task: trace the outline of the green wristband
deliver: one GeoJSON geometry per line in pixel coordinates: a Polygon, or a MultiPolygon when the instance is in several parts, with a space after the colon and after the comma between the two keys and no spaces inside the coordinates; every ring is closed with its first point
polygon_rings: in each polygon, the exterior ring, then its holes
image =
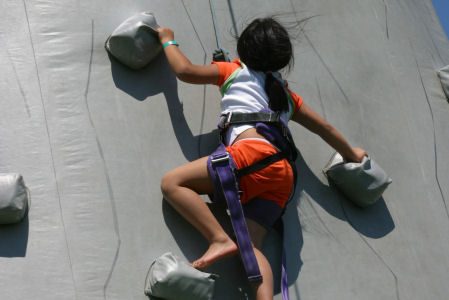
{"type": "Polygon", "coordinates": [[[161,46],[163,46],[163,50],[164,49],[169,46],[171,45],[175,45],[175,46],[179,47],[179,45],[177,41],[175,40],[171,40],[166,42],[161,46]]]}

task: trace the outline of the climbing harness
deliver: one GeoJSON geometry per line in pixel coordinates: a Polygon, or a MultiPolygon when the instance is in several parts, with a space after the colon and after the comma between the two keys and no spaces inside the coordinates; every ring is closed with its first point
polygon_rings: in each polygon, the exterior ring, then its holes
{"type": "MultiPolygon", "coordinates": [[[[261,282],[262,278],[252,246],[241,204],[240,199],[239,181],[241,177],[260,170],[274,163],[283,159],[287,159],[292,168],[294,177],[294,187],[290,196],[289,202],[294,192],[297,175],[294,163],[297,157],[297,150],[290,132],[287,126],[281,119],[281,112],[268,109],[254,113],[229,112],[221,115],[218,125],[220,132],[221,142],[218,148],[209,156],[207,164],[208,170],[214,184],[214,195],[211,196],[212,201],[226,201],[230,214],[231,221],[236,238],[245,271],[250,282],[261,282]],[[234,162],[232,156],[226,149],[224,142],[226,132],[231,126],[240,124],[254,124],[257,132],[263,136],[280,151],[256,162],[250,165],[239,169],[234,162]]],[[[282,279],[281,279],[283,299],[288,300],[288,284],[286,268],[286,260],[285,251],[283,248],[282,261],[282,279]]],[[[221,90],[222,94],[226,93],[241,68],[238,68],[223,85],[221,90]]],[[[279,232],[283,238],[283,223],[279,228],[279,232]]],[[[283,82],[282,81],[287,97],[291,97],[283,82]]],[[[281,218],[278,222],[282,223],[281,218]]],[[[293,101],[289,98],[289,102],[293,101]]]]}
{"type": "MultiPolygon", "coordinates": [[[[286,158],[292,167],[295,184],[297,176],[294,162],[297,156],[296,149],[287,127],[283,125],[281,121],[274,121],[279,114],[276,112],[270,113],[240,114],[234,113],[230,117],[226,116],[227,121],[224,126],[222,132],[232,124],[234,119],[238,120],[237,123],[256,123],[256,129],[259,134],[263,135],[266,139],[280,150],[280,151],[261,160],[251,165],[238,169],[235,164],[231,155],[227,152],[223,143],[208,157],[208,169],[214,184],[215,191],[213,196],[211,197],[213,201],[226,201],[230,213],[231,221],[236,238],[245,271],[250,282],[260,282],[262,278],[252,246],[245,219],[240,201],[239,179],[244,176],[262,169],[278,161],[286,158]],[[246,119],[251,121],[242,121],[246,119]]],[[[286,258],[285,251],[283,248],[282,261],[282,280],[281,278],[283,299],[288,300],[288,284],[286,268],[286,258]]],[[[283,239],[283,227],[282,218],[280,221],[279,232],[283,239]]],[[[293,187],[292,196],[295,188],[293,187]]]]}
{"type": "MultiPolygon", "coordinates": [[[[254,253],[240,200],[239,179],[244,176],[258,171],[282,159],[287,159],[293,171],[294,185],[288,201],[290,201],[294,193],[296,184],[297,174],[295,163],[297,152],[293,139],[287,125],[282,122],[280,112],[267,109],[256,113],[241,113],[231,112],[221,115],[218,126],[220,133],[220,145],[208,158],[207,167],[213,181],[214,189],[214,194],[209,196],[214,201],[226,201],[229,210],[231,221],[245,271],[250,282],[262,282],[262,276],[254,253]],[[229,127],[238,124],[255,124],[256,131],[260,134],[280,151],[244,168],[238,169],[231,156],[226,150],[224,141],[226,132],[229,127]]],[[[213,0],[209,0],[217,47],[213,54],[213,61],[223,61],[230,62],[229,53],[221,47],[217,31],[213,0]]],[[[282,255],[281,286],[283,300],[289,300],[285,248],[283,246],[282,255]]],[[[224,95],[242,68],[237,68],[227,79],[220,88],[220,93],[224,95]]],[[[290,111],[293,111],[293,102],[283,79],[274,77],[281,82],[288,99],[290,111]]],[[[284,224],[279,217],[277,229],[283,240],[284,224]]]]}

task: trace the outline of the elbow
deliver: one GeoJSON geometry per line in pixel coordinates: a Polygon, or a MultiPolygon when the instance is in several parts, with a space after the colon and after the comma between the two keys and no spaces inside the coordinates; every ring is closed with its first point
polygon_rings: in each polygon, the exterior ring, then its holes
{"type": "Polygon", "coordinates": [[[187,81],[191,73],[190,71],[191,69],[191,64],[186,64],[188,63],[179,66],[174,70],[177,78],[182,81],[187,81]]]}

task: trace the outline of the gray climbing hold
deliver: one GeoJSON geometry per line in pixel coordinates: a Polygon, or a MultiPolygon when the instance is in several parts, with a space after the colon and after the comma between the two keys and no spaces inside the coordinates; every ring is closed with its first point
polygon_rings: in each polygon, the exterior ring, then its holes
{"type": "Polygon", "coordinates": [[[119,61],[125,65],[133,69],[141,69],[147,65],[159,54],[162,49],[158,36],[157,29],[159,27],[153,14],[149,12],[142,12],[127,19],[116,28],[106,41],[105,46],[106,50],[119,61]]]}
{"type": "Polygon", "coordinates": [[[169,300],[183,299],[184,300],[210,300],[213,298],[216,275],[200,271],[194,268],[188,263],[169,252],[156,259],[152,264],[147,275],[144,291],[146,295],[169,300]]]}
{"type": "Polygon", "coordinates": [[[337,153],[335,153],[323,170],[323,171],[331,183],[335,185],[337,189],[341,191],[345,196],[355,204],[361,207],[365,207],[374,204],[381,196],[392,180],[380,166],[370,157],[364,157],[361,163],[345,163],[341,155],[337,153]]]}
{"type": "Polygon", "coordinates": [[[23,177],[19,174],[0,174],[0,224],[11,224],[19,222],[26,216],[29,208],[29,203],[30,199],[28,190],[24,182],[23,177]]]}

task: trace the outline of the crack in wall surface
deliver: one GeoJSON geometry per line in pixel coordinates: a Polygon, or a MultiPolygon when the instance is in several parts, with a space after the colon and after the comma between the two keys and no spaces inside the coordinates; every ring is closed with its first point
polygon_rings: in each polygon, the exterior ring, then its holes
{"type": "Polygon", "coordinates": [[[385,22],[386,34],[388,40],[389,38],[389,31],[388,14],[388,7],[386,1],[387,0],[382,0],[384,5],[385,18],[385,22]]]}
{"type": "Polygon", "coordinates": [[[229,10],[231,18],[232,25],[234,30],[234,35],[237,37],[239,34],[237,27],[236,21],[235,18],[234,11],[231,0],[227,0],[229,10]]]}
{"type": "MultiPolygon", "coordinates": [[[[434,39],[432,34],[431,34],[429,29],[427,25],[424,21],[420,21],[424,24],[424,28],[425,27],[428,34],[431,40],[432,44],[436,51],[441,63],[443,62],[443,59],[437,46],[434,39]]],[[[431,52],[432,56],[434,55],[431,52]]]]}
{"type": "MultiPolygon", "coordinates": [[[[399,283],[397,275],[395,273],[391,267],[386,262],[383,258],[371,245],[361,233],[356,230],[357,234],[360,238],[380,261],[388,270],[391,275],[393,276],[395,285],[396,299],[400,300],[399,283]]],[[[351,226],[352,228],[356,228],[350,218],[345,208],[344,209],[343,201],[339,198],[339,202],[344,215],[347,221],[351,226]]]]}
{"type": "MultiPolygon", "coordinates": [[[[426,23],[421,19],[422,22],[425,26],[427,30],[428,31],[436,50],[439,57],[441,61],[439,61],[443,64],[446,64],[440,52],[440,51],[439,47],[437,47],[433,36],[430,32],[426,23]]],[[[426,5],[426,7],[429,12],[429,14],[434,15],[435,13],[435,9],[433,7],[433,10],[428,6],[430,5],[426,5]]],[[[444,37],[447,41],[447,38],[444,28],[442,33],[444,37]]],[[[438,15],[435,17],[439,18],[438,15]]],[[[433,4],[429,4],[433,6],[433,4]]]]}
{"type": "Polygon", "coordinates": [[[346,101],[346,104],[349,104],[349,98],[345,92],[341,85],[334,74],[330,68],[324,60],[304,30],[302,30],[303,33],[310,46],[311,46],[314,52],[317,56],[319,59],[321,63],[327,71],[335,83],[346,101]]]}
{"type": "MultiPolygon", "coordinates": [[[[327,236],[332,238],[333,239],[339,244],[341,244],[337,237],[334,234],[329,228],[322,218],[319,214],[312,202],[309,198],[308,194],[305,198],[312,210],[314,214],[314,215],[318,220],[318,221],[322,226],[327,236]]],[[[303,230],[307,231],[307,225],[305,224],[303,224],[304,226],[303,230]]]]}
{"type": "Polygon", "coordinates": [[[103,169],[104,174],[106,179],[113,220],[114,229],[117,239],[117,244],[114,256],[109,273],[105,282],[103,286],[103,298],[106,299],[107,298],[106,293],[120,253],[121,245],[121,237],[115,198],[104,154],[103,148],[101,144],[97,130],[93,121],[92,115],[89,104],[88,97],[89,92],[92,68],[93,61],[94,39],[94,20],[91,20],[91,46],[86,87],[84,95],[84,98],[90,124],[93,129],[97,146],[98,151],[101,158],[103,169]]]}
{"type": "Polygon", "coordinates": [[[49,129],[45,103],[43,97],[43,95],[41,83],[39,70],[38,68],[36,54],[33,41],[30,22],[29,20],[28,11],[25,0],[22,0],[23,5],[28,29],[29,37],[33,54],[34,64],[35,69],[39,88],[39,92],[40,98],[42,104],[43,114],[47,136],[51,159],[54,178],[56,191],[58,199],[59,209],[64,235],[65,243],[71,275],[72,281],[74,287],[74,291],[75,299],[78,299],[77,290],[77,286],[74,274],[72,259],[71,257],[69,243],[68,243],[66,227],[62,208],[61,197],[59,187],[57,180],[57,175],[53,151],[49,129]]]}
{"type": "Polygon", "coordinates": [[[321,107],[322,113],[324,119],[327,120],[326,111],[324,105],[323,98],[322,100],[321,90],[319,84],[318,78],[315,77],[315,81],[317,89],[319,102],[321,107]]]}
{"type": "MultiPolygon", "coordinates": [[[[396,296],[398,300],[400,299],[399,291],[398,280],[397,276],[391,268],[380,255],[366,240],[358,231],[357,234],[362,240],[389,271],[392,275],[394,279],[396,296]]],[[[349,102],[349,99],[339,83],[336,79],[332,72],[323,59],[303,29],[302,31],[308,42],[311,46],[315,53],[317,55],[321,62],[329,73],[334,81],[336,83],[347,102],[349,102]]],[[[343,206],[342,200],[339,200],[343,213],[349,224],[354,228],[355,228],[352,223],[346,211],[343,206]]],[[[325,118],[325,113],[324,106],[322,103],[320,88],[317,82],[317,88],[318,90],[320,103],[323,110],[323,115],[325,118]]],[[[291,6],[296,18],[296,12],[293,4],[291,0],[290,1],[291,6]]]]}
{"type": "Polygon", "coordinates": [[[437,141],[435,123],[434,115],[427,90],[425,87],[423,78],[414,49],[413,45],[410,41],[413,56],[415,61],[419,77],[420,77],[420,82],[422,86],[426,100],[429,110],[432,122],[433,136],[434,159],[434,167],[435,171],[434,173],[440,195],[444,205],[446,214],[449,219],[449,213],[446,200],[439,180],[438,171],[438,164],[437,141]]]}
{"type": "MultiPolygon", "coordinates": [[[[5,50],[9,61],[12,67],[14,74],[15,79],[19,88],[19,91],[22,97],[24,103],[25,109],[29,118],[31,118],[31,114],[27,98],[26,97],[24,90],[19,77],[14,61],[11,57],[12,56],[10,52],[9,48],[6,42],[2,42],[3,45],[6,50],[5,50]]],[[[2,38],[2,34],[0,32],[0,40],[4,40],[2,38]]]]}
{"type": "MultiPolygon", "coordinates": [[[[206,107],[206,85],[203,85],[203,102],[201,115],[200,128],[198,140],[197,145],[198,156],[201,157],[201,150],[202,136],[204,132],[204,123],[206,107]]],[[[205,66],[207,58],[207,53],[198,33],[198,32],[190,15],[187,8],[184,0],[180,0],[183,6],[189,20],[195,33],[195,35],[203,51],[203,63],[205,66]]]]}
{"type": "MultiPolygon", "coordinates": [[[[307,41],[312,48],[312,49],[319,59],[321,63],[329,74],[337,86],[346,101],[346,104],[349,104],[349,98],[334,74],[333,73],[330,68],[324,60],[306,33],[303,27],[300,27],[300,32],[302,32],[307,41]]],[[[297,13],[294,5],[292,1],[293,0],[289,0],[290,5],[296,22],[299,24],[300,22],[297,17],[297,13]]],[[[310,16],[312,17],[308,17],[304,20],[308,20],[314,17],[315,16],[310,16]]]]}

